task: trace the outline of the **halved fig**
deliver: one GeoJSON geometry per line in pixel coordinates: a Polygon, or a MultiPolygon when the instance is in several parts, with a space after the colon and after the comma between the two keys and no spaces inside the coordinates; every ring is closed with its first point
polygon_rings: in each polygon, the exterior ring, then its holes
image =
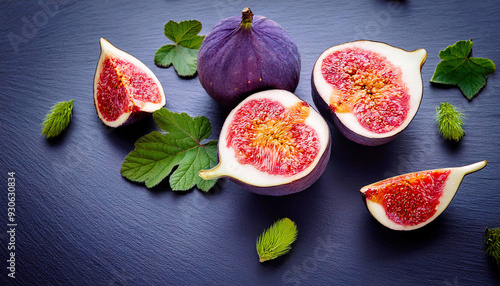
{"type": "Polygon", "coordinates": [[[417,112],[421,102],[423,87],[421,75],[421,68],[426,58],[426,52],[423,48],[411,52],[382,43],[364,40],[360,40],[331,47],[322,53],[316,62],[312,74],[312,93],[314,102],[322,115],[326,118],[332,119],[336,127],[348,138],[360,144],[372,146],[383,144],[393,139],[407,127],[417,112]]]}
{"type": "Polygon", "coordinates": [[[486,166],[486,161],[482,161],[473,164],[461,167],[431,170],[405,174],[380,181],[359,189],[370,213],[383,225],[394,230],[402,230],[406,231],[420,228],[431,222],[441,214],[447,207],[455,195],[462,180],[465,175],[479,170],[486,166]]]}
{"type": "Polygon", "coordinates": [[[200,171],[200,176],[206,180],[221,177],[228,177],[237,183],[258,194],[277,196],[294,193],[304,190],[315,182],[323,172],[329,160],[331,143],[328,125],[321,116],[311,107],[292,93],[284,90],[268,90],[253,94],[237,105],[228,116],[221,130],[218,147],[219,163],[214,169],[200,171]]]}
{"type": "Polygon", "coordinates": [[[117,48],[105,39],[101,37],[100,41],[101,53],[98,62],[94,78],[94,102],[98,116],[103,123],[111,127],[116,127],[129,124],[149,113],[151,113],[161,108],[165,105],[166,100],[162,86],[158,79],[150,69],[138,59],[127,53],[117,48]]]}

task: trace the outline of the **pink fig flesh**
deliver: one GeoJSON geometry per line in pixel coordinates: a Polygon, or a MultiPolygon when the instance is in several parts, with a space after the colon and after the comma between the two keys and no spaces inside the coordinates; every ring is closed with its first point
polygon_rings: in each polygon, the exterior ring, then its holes
{"type": "Polygon", "coordinates": [[[361,188],[363,199],[370,213],[383,225],[391,229],[398,230],[412,230],[420,228],[431,222],[439,216],[447,207],[455,195],[461,182],[466,174],[480,170],[486,165],[486,160],[473,164],[461,167],[431,170],[405,174],[380,181],[361,188]]]}

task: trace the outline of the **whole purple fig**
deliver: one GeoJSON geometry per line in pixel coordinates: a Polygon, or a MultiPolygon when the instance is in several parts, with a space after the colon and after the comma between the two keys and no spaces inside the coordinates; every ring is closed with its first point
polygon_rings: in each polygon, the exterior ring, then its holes
{"type": "Polygon", "coordinates": [[[248,7],[242,10],[242,17],[236,16],[224,19],[217,23],[205,38],[199,50],[197,65],[198,74],[201,84],[210,96],[223,105],[233,107],[251,93],[268,89],[282,89],[294,92],[299,82],[301,64],[297,46],[287,32],[275,22],[263,16],[254,15],[248,7]]]}

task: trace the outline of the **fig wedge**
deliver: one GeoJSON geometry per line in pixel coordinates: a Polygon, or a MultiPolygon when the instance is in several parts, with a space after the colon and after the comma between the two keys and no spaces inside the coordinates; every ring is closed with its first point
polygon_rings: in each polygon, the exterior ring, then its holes
{"type": "Polygon", "coordinates": [[[420,228],[428,224],[438,217],[448,207],[465,175],[479,170],[486,166],[487,161],[481,161],[473,164],[461,167],[437,169],[405,174],[380,181],[366,186],[360,189],[363,198],[370,213],[383,225],[391,229],[406,231],[420,228]]]}
{"type": "Polygon", "coordinates": [[[160,82],[153,72],[143,63],[133,56],[124,51],[117,48],[104,38],[100,38],[101,53],[98,61],[94,78],[94,103],[99,118],[106,125],[112,127],[116,127],[128,125],[161,108],[165,105],[166,99],[163,88],[160,82]]]}

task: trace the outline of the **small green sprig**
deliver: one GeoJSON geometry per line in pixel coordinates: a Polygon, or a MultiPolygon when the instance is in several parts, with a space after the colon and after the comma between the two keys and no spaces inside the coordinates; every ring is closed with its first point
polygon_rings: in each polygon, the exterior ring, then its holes
{"type": "Polygon", "coordinates": [[[284,218],[277,221],[263,233],[259,237],[256,244],[257,252],[259,256],[259,261],[262,262],[274,259],[289,252],[291,249],[291,244],[296,241],[297,235],[297,229],[296,225],[293,221],[288,218],[284,218]]]}
{"type": "Polygon", "coordinates": [[[436,107],[436,121],[437,121],[440,134],[447,140],[453,140],[457,142],[465,135],[465,133],[462,127],[463,123],[463,119],[464,115],[454,106],[447,102],[442,102],[439,107],[436,107]]]}
{"type": "Polygon", "coordinates": [[[72,116],[73,104],[73,100],[68,101],[63,101],[58,103],[53,106],[47,114],[42,124],[43,127],[42,134],[49,138],[55,137],[59,135],[62,131],[66,129],[70,121],[72,116]]]}
{"type": "Polygon", "coordinates": [[[489,230],[491,229],[486,228],[486,232],[485,243],[484,245],[486,249],[486,253],[493,259],[499,268],[500,268],[500,228],[496,228],[489,230]]]}

